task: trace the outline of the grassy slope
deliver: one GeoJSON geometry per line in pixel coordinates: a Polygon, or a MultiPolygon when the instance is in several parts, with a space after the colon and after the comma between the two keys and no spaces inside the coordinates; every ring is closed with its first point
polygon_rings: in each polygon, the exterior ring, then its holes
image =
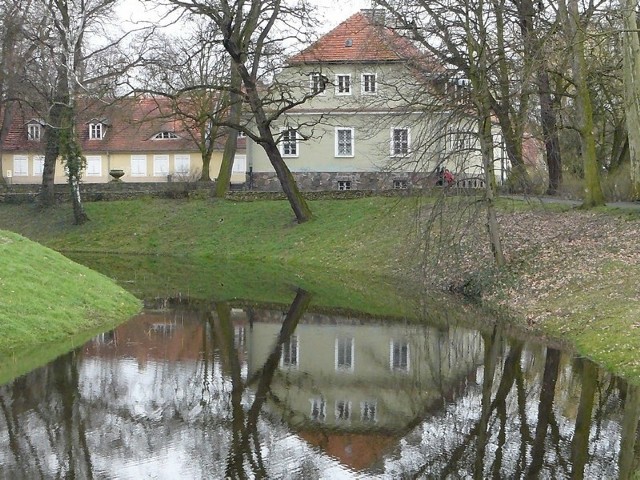
{"type": "MultiPolygon", "coordinates": [[[[162,289],[157,272],[168,272],[167,286],[177,278],[200,296],[223,300],[236,298],[249,288],[258,293],[267,284],[271,294],[278,289],[284,302],[293,296],[285,284],[320,290],[321,303],[333,301],[337,288],[321,291],[326,281],[348,284],[351,291],[333,303],[386,313],[394,310],[393,303],[403,301],[391,294],[390,284],[376,281],[375,275],[401,275],[410,271],[417,264],[411,237],[415,224],[414,199],[369,198],[345,201],[311,201],[316,220],[303,225],[295,225],[287,202],[177,201],[144,200],[86,204],[92,221],[81,227],[71,227],[68,208],[42,214],[26,206],[0,206],[0,227],[9,228],[80,259],[82,252],[115,252],[117,257],[93,257],[96,269],[107,271],[141,295],[162,289]],[[198,263],[201,258],[223,266],[227,276],[222,277],[198,263]],[[254,285],[236,284],[249,268],[254,285]],[[122,254],[156,253],[147,260],[122,254]],[[130,274],[133,260],[137,278],[118,277],[130,274]]],[[[503,232],[513,267],[507,275],[496,278],[500,283],[491,298],[517,313],[524,327],[529,323],[541,331],[573,342],[581,353],[634,380],[640,380],[640,368],[635,354],[640,348],[640,335],[636,335],[639,267],[636,261],[621,261],[618,255],[602,256],[602,251],[624,252],[635,237],[637,243],[638,217],[619,218],[610,212],[587,214],[556,207],[541,212],[513,201],[502,205],[503,232]],[[585,260],[596,260],[597,268],[585,260]]],[[[451,256],[451,271],[454,282],[487,264],[487,251],[477,247],[486,244],[482,227],[482,214],[474,214],[478,223],[477,234],[461,247],[462,257],[451,256]]]]}
{"type": "Polygon", "coordinates": [[[60,254],[13,233],[0,230],[0,290],[1,294],[0,323],[0,354],[7,355],[28,355],[37,365],[40,357],[50,360],[49,346],[61,341],[67,341],[66,350],[69,349],[69,339],[121,322],[140,310],[140,302],[107,278],[83,266],[72,262],[60,254]]]}

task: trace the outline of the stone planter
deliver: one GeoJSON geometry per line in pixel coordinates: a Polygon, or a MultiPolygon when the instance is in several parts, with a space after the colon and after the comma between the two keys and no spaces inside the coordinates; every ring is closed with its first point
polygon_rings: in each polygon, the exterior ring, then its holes
{"type": "Polygon", "coordinates": [[[112,169],[109,171],[109,175],[113,178],[112,182],[122,182],[121,177],[125,174],[124,170],[120,169],[112,169]]]}

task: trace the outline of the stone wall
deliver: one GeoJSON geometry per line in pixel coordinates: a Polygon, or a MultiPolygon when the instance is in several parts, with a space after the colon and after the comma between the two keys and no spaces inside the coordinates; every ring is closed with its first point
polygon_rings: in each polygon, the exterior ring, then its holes
{"type": "MultiPolygon", "coordinates": [[[[433,179],[426,174],[359,172],[348,173],[316,172],[294,173],[294,177],[306,198],[354,198],[368,196],[375,194],[401,194],[433,185],[433,179]]],[[[136,183],[132,182],[112,182],[108,183],[81,183],[81,193],[83,201],[102,201],[123,200],[143,197],[166,198],[186,198],[190,197],[207,198],[213,196],[215,183],[181,182],[136,183]]],[[[285,198],[275,173],[255,173],[247,175],[247,184],[232,184],[230,196],[237,200],[278,199],[285,198]]],[[[18,185],[0,185],[0,203],[30,203],[36,200],[40,185],[32,184],[20,184],[18,185]]],[[[70,201],[69,187],[65,184],[58,184],[54,187],[57,201],[63,204],[70,201]]]]}
{"type": "MultiPolygon", "coordinates": [[[[301,190],[306,192],[315,191],[350,190],[369,190],[374,191],[394,189],[421,188],[433,185],[434,181],[430,175],[422,173],[387,172],[295,172],[293,176],[301,190]]],[[[264,191],[280,191],[281,187],[275,173],[262,173],[250,173],[248,181],[251,190],[264,191]]]]}

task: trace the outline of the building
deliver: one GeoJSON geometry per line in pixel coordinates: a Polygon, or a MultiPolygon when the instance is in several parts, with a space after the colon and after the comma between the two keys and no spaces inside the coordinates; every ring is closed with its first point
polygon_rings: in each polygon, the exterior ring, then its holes
{"type": "MultiPolygon", "coordinates": [[[[476,120],[465,105],[469,86],[467,80],[454,78],[443,66],[387,25],[383,14],[375,10],[363,10],[350,17],[309,47],[289,59],[285,68],[278,74],[277,83],[289,87],[292,98],[300,99],[307,95],[313,95],[310,100],[290,110],[278,120],[281,153],[302,190],[330,190],[407,188],[437,183],[437,173],[449,168],[460,180],[482,178],[481,159],[476,139],[476,120]]],[[[275,174],[266,155],[259,146],[250,141],[247,146],[248,161],[252,184],[258,189],[275,190],[279,188],[275,174]]],[[[496,176],[498,181],[504,179],[508,164],[502,160],[501,141],[496,141],[496,176]]]]}
{"type": "MultiPolygon", "coordinates": [[[[168,98],[144,97],[119,99],[107,104],[102,102],[86,100],[79,102],[76,126],[82,151],[86,158],[86,168],[82,180],[87,183],[104,183],[114,180],[113,172],[122,171],[121,180],[127,182],[146,182],[193,181],[200,177],[203,163],[197,140],[199,133],[196,128],[178,115],[168,98]]],[[[1,171],[8,184],[41,184],[46,142],[44,137],[46,121],[28,107],[17,107],[10,129],[2,148],[1,171]]],[[[232,183],[245,183],[246,158],[244,151],[244,138],[240,139],[232,176],[232,183]]],[[[220,135],[216,141],[210,165],[210,178],[216,178],[221,164],[224,138],[220,135]]],[[[59,160],[56,169],[55,183],[66,183],[66,178],[63,162],[59,160]]]]}

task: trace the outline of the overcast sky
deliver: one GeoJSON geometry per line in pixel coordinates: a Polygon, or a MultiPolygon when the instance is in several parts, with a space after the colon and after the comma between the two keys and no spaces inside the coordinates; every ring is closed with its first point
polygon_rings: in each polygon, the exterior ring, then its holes
{"type": "MultiPolygon", "coordinates": [[[[327,32],[356,12],[363,8],[371,8],[371,0],[349,0],[346,2],[340,2],[336,0],[308,0],[313,4],[317,6],[321,20],[320,34],[327,32]]],[[[140,0],[127,0],[120,3],[119,12],[119,16],[124,20],[132,19],[137,20],[149,20],[158,14],[146,11],[145,7],[140,0]]]]}

